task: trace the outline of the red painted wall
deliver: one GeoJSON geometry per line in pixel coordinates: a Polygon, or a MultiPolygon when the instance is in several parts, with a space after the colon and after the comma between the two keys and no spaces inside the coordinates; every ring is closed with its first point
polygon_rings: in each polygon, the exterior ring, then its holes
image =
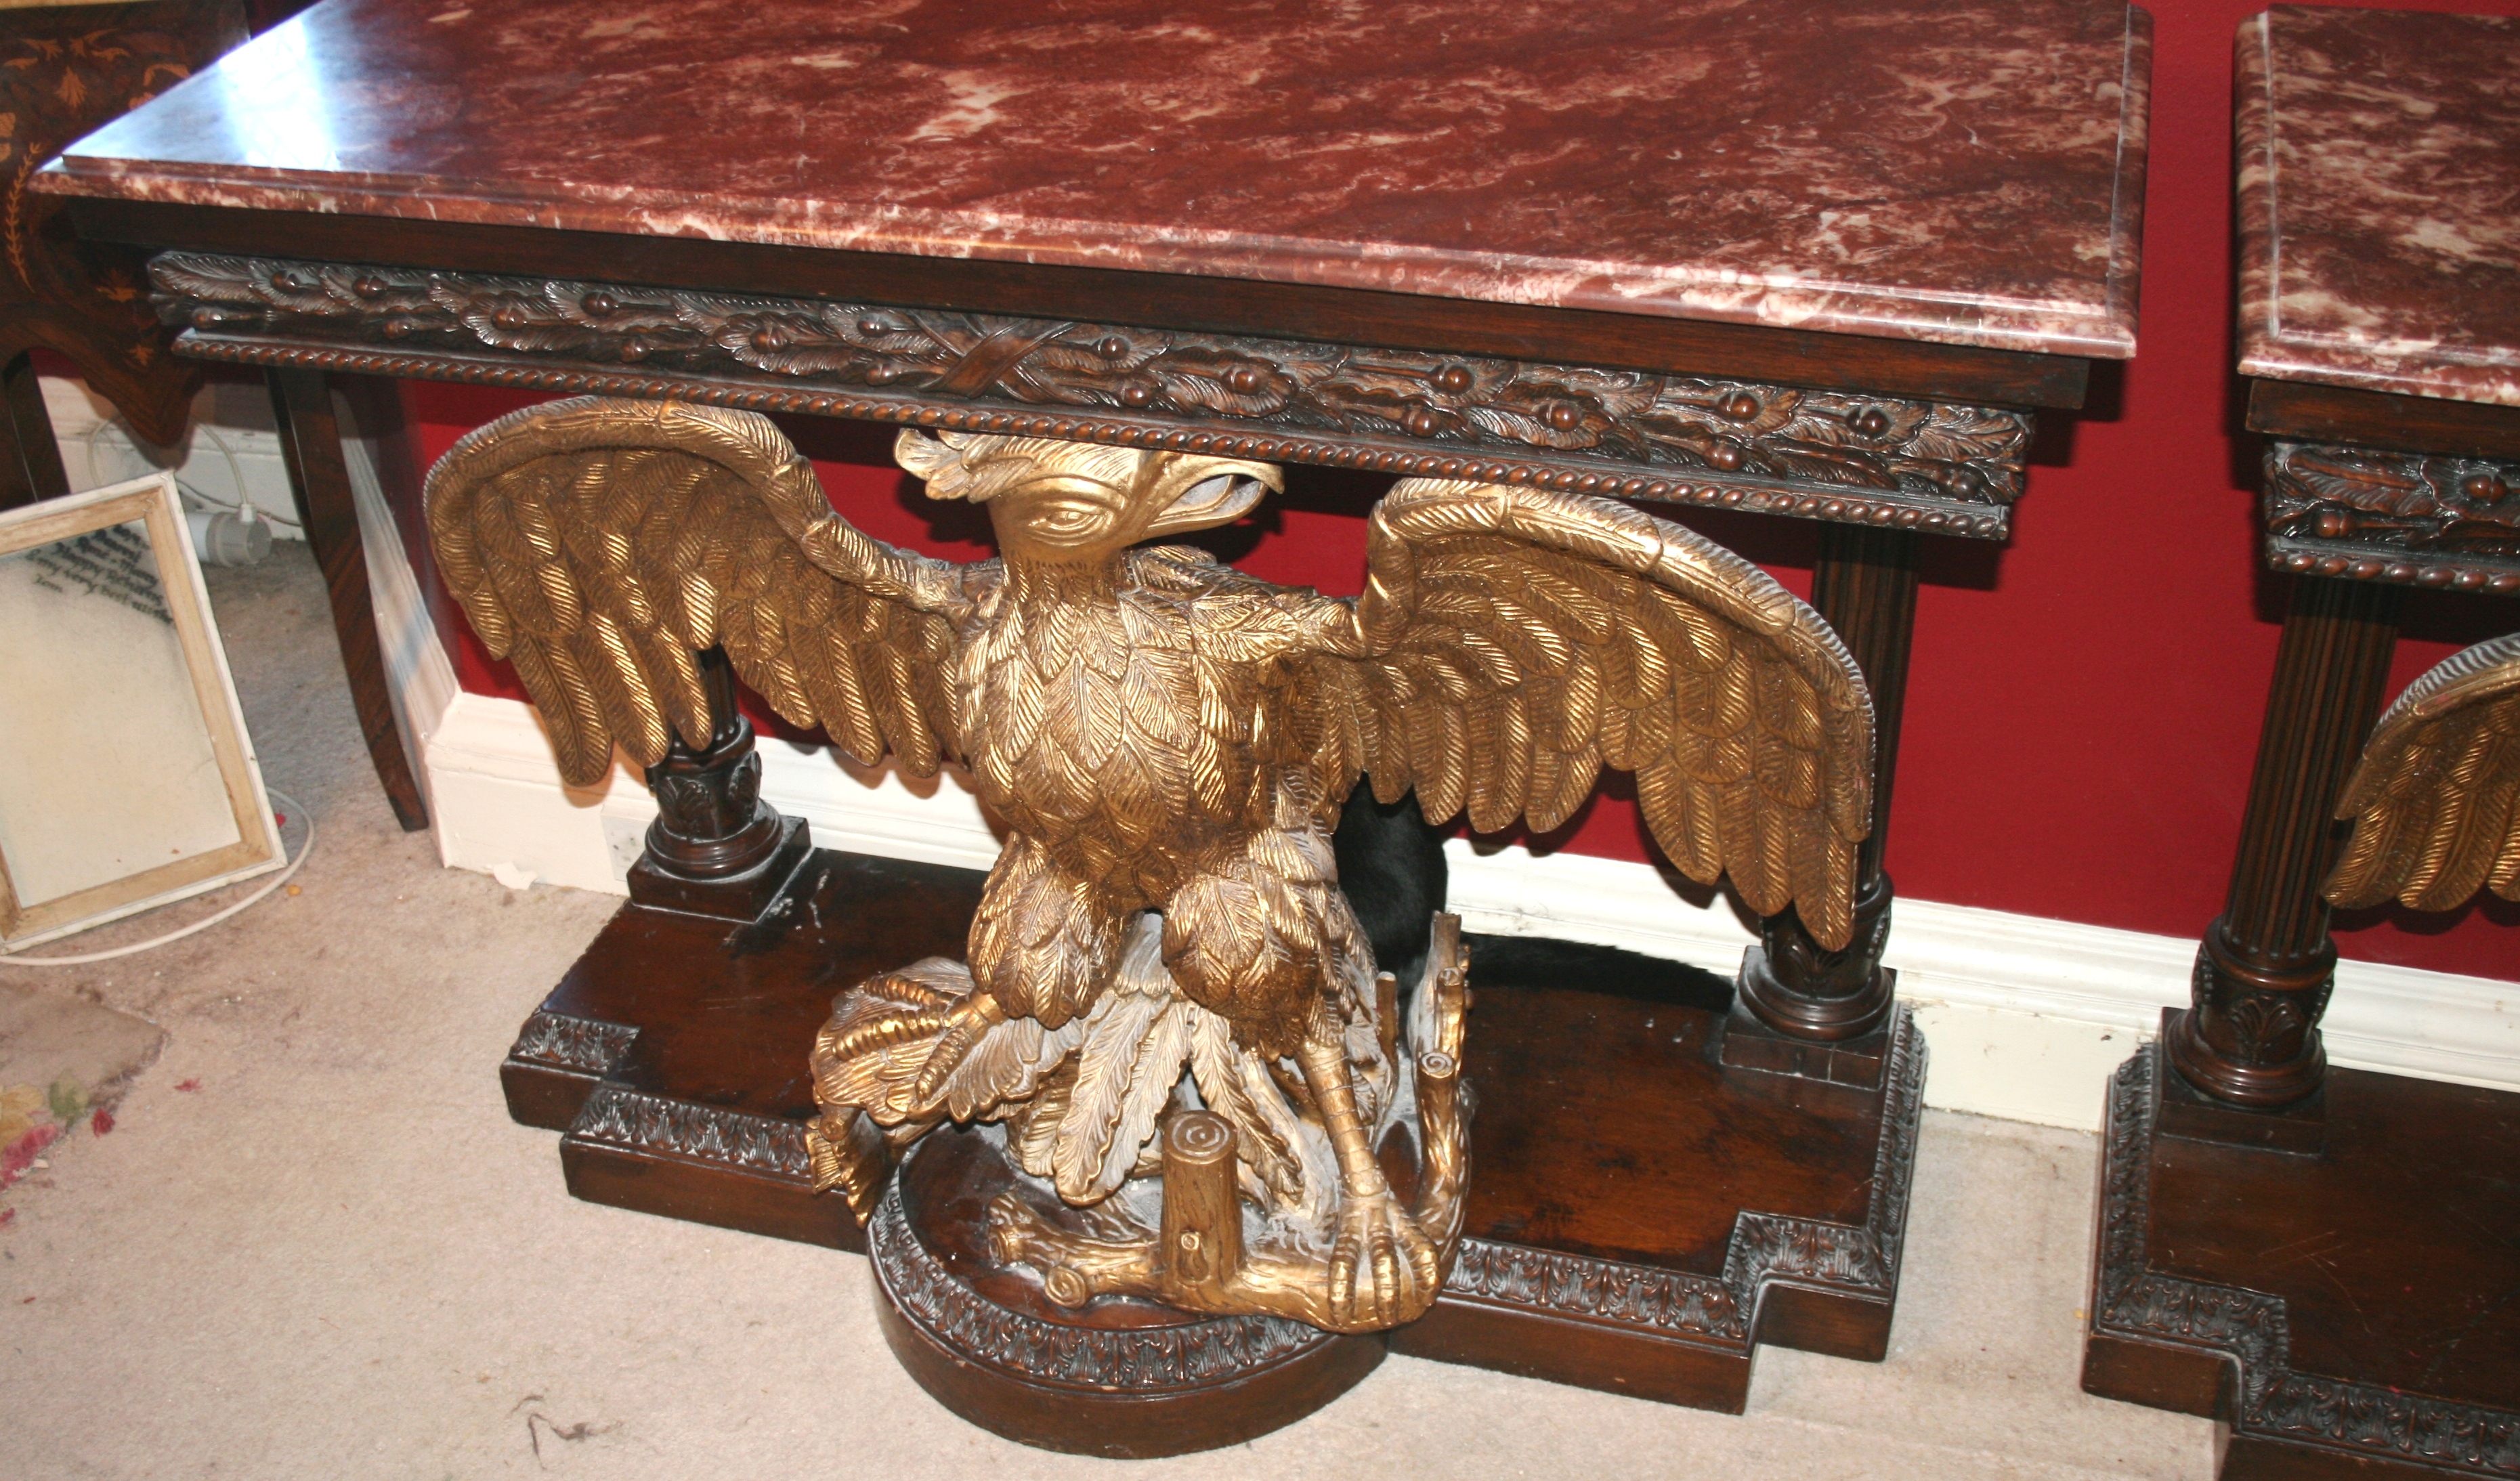
{"type": "MultiPolygon", "coordinates": [[[[2089,415],[2048,426],[2008,548],[1935,541],[1926,566],[1887,860],[1902,895],[2173,935],[2194,935],[2220,910],[2279,630],[2286,581],[2260,569],[2253,521],[2259,440],[2241,431],[2230,327],[2230,36],[2264,0],[2158,0],[2140,357],[2098,374],[2089,415]]],[[[970,506],[931,504],[888,461],[889,430],[861,425],[789,423],[844,515],[876,536],[954,559],[986,555],[984,521],[970,506]]],[[[1288,495],[1219,538],[1219,549],[1257,574],[1350,594],[1362,583],[1362,514],[1380,480],[1292,469],[1288,495]]],[[[2338,940],[2346,957],[2520,979],[2520,908],[2492,900],[2444,917],[2373,910],[2339,920],[2338,940]]],[[[2413,593],[2390,693],[2458,648],[2520,627],[2520,601],[2413,593]]],[[[1758,559],[1798,593],[1808,595],[1814,534],[1796,523],[1662,511],[1758,559]]],[[[439,385],[412,385],[420,454],[433,460],[463,431],[534,397],[439,385]]],[[[1623,778],[1543,845],[1631,860],[1652,857],[1623,778]]],[[[458,673],[475,692],[521,694],[463,631],[458,673]]],[[[2520,15],[2520,0],[2404,7],[2520,15]]]]}

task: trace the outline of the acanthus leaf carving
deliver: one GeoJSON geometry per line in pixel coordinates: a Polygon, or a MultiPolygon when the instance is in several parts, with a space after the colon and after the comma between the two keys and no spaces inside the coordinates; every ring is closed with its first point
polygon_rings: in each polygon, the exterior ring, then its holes
{"type": "Polygon", "coordinates": [[[2520,463],[2279,441],[2271,445],[2265,459],[2264,519],[2270,560],[2281,567],[2313,574],[2507,593],[2520,590],[2520,463]]]}
{"type": "Polygon", "coordinates": [[[664,1155],[774,1174],[803,1183],[810,1178],[811,1167],[803,1124],[651,1095],[604,1082],[596,1087],[566,1134],[569,1141],[612,1145],[651,1155],[664,1155]]]}
{"type": "Polygon", "coordinates": [[[1920,528],[2001,538],[2021,486],[2030,417],[2020,411],[1670,375],[1298,340],[1059,322],[949,311],[465,273],[167,252],[151,266],[160,315],[190,330],[184,352],[203,358],[377,369],[462,379],[713,400],[732,405],[931,421],[937,426],[1222,451],[1920,528]],[[520,377],[478,361],[484,348],[550,371],[520,377]],[[730,376],[808,389],[800,396],[725,383],[730,376]],[[1010,421],[1008,408],[1087,415],[1010,421]],[[615,378],[627,366],[660,379],[637,383],[615,378]]]}

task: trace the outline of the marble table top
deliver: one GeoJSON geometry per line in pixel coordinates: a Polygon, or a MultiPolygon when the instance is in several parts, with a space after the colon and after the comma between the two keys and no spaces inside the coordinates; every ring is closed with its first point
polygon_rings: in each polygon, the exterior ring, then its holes
{"type": "Polygon", "coordinates": [[[2520,19],[2279,5],[2242,24],[2237,41],[2241,372],[2251,376],[2520,406],[2520,19]]]}
{"type": "Polygon", "coordinates": [[[833,0],[806,5],[736,0],[331,0],[68,150],[38,189],[125,199],[705,238],[1315,284],[2107,357],[2133,353],[2149,67],[2149,19],[2118,0],[833,0]]]}

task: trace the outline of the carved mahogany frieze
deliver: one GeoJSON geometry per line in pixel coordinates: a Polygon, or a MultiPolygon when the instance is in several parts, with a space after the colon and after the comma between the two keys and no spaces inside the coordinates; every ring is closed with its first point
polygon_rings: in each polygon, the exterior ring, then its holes
{"type": "Polygon", "coordinates": [[[2501,593],[2520,591],[2520,463],[2279,441],[2266,452],[2264,509],[2269,561],[2277,568],[2328,576],[2501,593]]]}
{"type": "Polygon", "coordinates": [[[1299,340],[1177,332],[921,309],[464,273],[167,251],[150,266],[159,314],[186,330],[178,349],[189,356],[723,404],[1479,479],[2002,539],[2021,484],[2031,418],[2023,411],[1731,381],[1299,340]]]}
{"type": "Polygon", "coordinates": [[[2239,1369],[2234,1432],[2318,1448],[2341,1459],[2411,1460],[2457,1476],[2520,1477],[2520,1414],[2293,1370],[2287,1307],[2283,1300],[2261,1292],[2165,1276],[2150,1268],[2147,1251],[2151,1194],[2149,1154],[2155,1135],[2155,1045],[2144,1046],[2116,1072],[2110,1095],[2102,1182],[2094,1328],[2103,1334],[2228,1356],[2239,1369]]]}

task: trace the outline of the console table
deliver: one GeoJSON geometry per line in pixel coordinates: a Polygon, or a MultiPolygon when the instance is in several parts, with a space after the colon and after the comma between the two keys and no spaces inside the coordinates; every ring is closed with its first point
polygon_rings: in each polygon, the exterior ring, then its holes
{"type": "MultiPolygon", "coordinates": [[[[1824,953],[1790,915],[1766,921],[1730,1015],[1558,987],[1483,1002],[1466,1071],[1480,1091],[1467,1241],[1443,1302],[1395,1347],[1651,1397],[1738,1411],[1761,1341],[1876,1360],[1886,1351],[1919,1109],[1923,1050],[1879,961],[1892,896],[1881,863],[1921,539],[2004,539],[2036,412],[2080,405],[2089,362],[2133,353],[2149,51],[2146,17],[2117,0],[2042,0],[1973,13],[1898,2],[1625,0],[1547,10],[1469,0],[1392,8],[1090,1],[1049,16],[984,4],[762,6],[703,0],[627,20],[588,2],[330,0],[141,112],[77,144],[41,180],[93,238],[158,248],[152,279],[187,356],[267,366],[312,407],[327,376],[413,377],[649,397],[1508,482],[1821,521],[1815,605],[1841,632],[1874,692],[1878,770],[1855,942],[1824,953]]],[[[848,1248],[860,1239],[840,1201],[809,1192],[805,1055],[836,987],[930,950],[958,956],[977,875],[821,853],[772,899],[669,897],[634,870],[632,901],[527,1024],[502,1071],[518,1117],[560,1130],[570,1187],[582,1196],[848,1248]]]]}
{"type": "Polygon", "coordinates": [[[2520,1096],[2327,1067],[2318,1030],[2337,959],[2321,890],[2347,828],[2332,815],[2382,699],[2407,586],[2510,596],[2520,584],[2520,21],[2280,6],[2245,23],[2236,41],[2241,374],[2250,379],[2248,426],[2269,435],[2263,510],[2267,561],[2294,579],[2228,903],[2199,951],[2190,1009],[2165,1012],[2161,1041],[2121,1068],[2111,1094],[2084,1386],[2096,1393],[2222,1420],[2224,1476],[2520,1473],[2520,1096]]]}

